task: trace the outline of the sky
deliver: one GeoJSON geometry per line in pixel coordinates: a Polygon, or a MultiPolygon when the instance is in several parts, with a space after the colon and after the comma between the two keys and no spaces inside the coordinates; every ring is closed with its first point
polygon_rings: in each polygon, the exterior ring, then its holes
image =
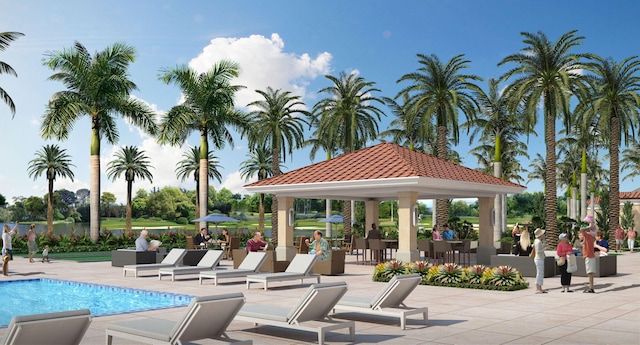
{"type": "MultiPolygon", "coordinates": [[[[289,91],[301,97],[309,109],[324,96],[317,91],[332,84],[324,75],[355,72],[381,90],[376,96],[394,97],[405,84],[396,83],[401,76],[419,68],[417,54],[436,54],[443,63],[459,53],[471,61],[464,73],[477,75],[485,79],[478,84],[486,90],[486,79],[500,77],[509,67],[497,67],[498,62],[523,48],[521,32],[543,32],[553,41],[571,29],[586,37],[575,52],[589,52],[619,60],[640,54],[639,1],[470,1],[341,1],[266,1],[248,0],[228,1],[114,0],[110,1],[70,0],[61,2],[22,0],[4,2],[0,16],[0,32],[15,31],[26,34],[0,53],[0,60],[12,66],[19,76],[0,75],[0,84],[16,103],[16,114],[12,120],[8,106],[0,102],[0,192],[10,203],[13,197],[45,196],[47,184],[45,176],[33,180],[27,172],[29,162],[44,145],[57,144],[73,158],[75,179],[57,179],[54,188],[74,191],[89,187],[89,161],[90,125],[86,117],[76,122],[67,141],[45,140],[40,137],[40,125],[49,97],[64,88],[61,83],[47,80],[54,72],[41,64],[45,53],[70,48],[77,40],[93,53],[117,42],[124,42],[137,48],[137,58],[129,70],[131,80],[139,87],[131,95],[146,102],[160,115],[181,101],[180,89],[157,80],[160,69],[186,64],[203,73],[220,59],[232,59],[241,65],[241,76],[233,83],[247,87],[236,96],[236,106],[246,110],[246,104],[261,98],[255,91],[269,86],[289,91]]],[[[176,164],[190,147],[199,144],[199,134],[194,134],[181,146],[161,146],[155,140],[120,119],[118,125],[120,140],[114,147],[103,140],[101,148],[102,191],[115,194],[119,203],[125,203],[126,185],[124,178],[114,181],[108,179],[105,171],[115,152],[125,145],[137,145],[152,161],[153,182],[136,180],[133,190],[168,186],[195,189],[194,181],[179,181],[175,175],[176,164]]],[[[224,187],[235,193],[247,194],[242,186],[250,182],[241,178],[239,170],[248,153],[247,142],[235,134],[233,144],[213,153],[219,158],[223,180],[210,182],[217,189],[224,187]]],[[[478,162],[471,156],[468,135],[463,131],[457,149],[466,167],[477,168],[478,162]]],[[[308,150],[298,150],[283,163],[289,171],[312,163],[308,150]]],[[[544,138],[540,120],[538,135],[527,138],[530,158],[544,151],[544,138]]],[[[640,178],[621,181],[621,191],[630,191],[640,186],[640,178]]],[[[382,132],[394,118],[388,108],[381,106],[387,115],[379,125],[382,132]]],[[[541,181],[525,183],[528,192],[542,191],[541,181]]],[[[522,165],[528,170],[530,162],[522,157],[522,165]]],[[[326,156],[319,152],[315,162],[326,156]]]]}

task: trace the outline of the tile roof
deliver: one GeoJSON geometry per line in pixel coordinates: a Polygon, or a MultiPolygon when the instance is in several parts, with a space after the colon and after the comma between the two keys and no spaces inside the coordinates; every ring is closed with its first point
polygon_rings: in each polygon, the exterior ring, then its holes
{"type": "Polygon", "coordinates": [[[406,177],[423,177],[453,181],[458,181],[514,187],[524,187],[514,183],[500,179],[488,174],[452,163],[427,154],[417,152],[393,143],[386,142],[336,157],[330,160],[320,162],[260,181],[249,184],[245,187],[270,186],[328,182],[401,178],[406,177]]]}
{"type": "MultiPolygon", "coordinates": [[[[619,199],[621,203],[624,203],[626,199],[627,200],[636,200],[640,199],[640,190],[635,190],[631,192],[620,192],[619,195],[619,199]]],[[[596,195],[595,200],[597,206],[600,202],[600,197],[596,195]]],[[[587,200],[587,204],[591,204],[590,200],[587,200]]]]}

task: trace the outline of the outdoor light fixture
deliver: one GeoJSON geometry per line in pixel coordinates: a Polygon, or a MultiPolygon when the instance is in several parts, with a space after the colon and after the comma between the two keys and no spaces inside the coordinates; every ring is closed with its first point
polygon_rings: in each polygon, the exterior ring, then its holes
{"type": "Polygon", "coordinates": [[[416,204],[412,206],[411,210],[412,224],[413,226],[417,226],[419,222],[419,218],[418,205],[416,204]]]}
{"type": "Polygon", "coordinates": [[[295,209],[292,208],[288,209],[288,225],[290,226],[294,226],[294,220],[295,222],[294,215],[294,210],[295,209]]]}

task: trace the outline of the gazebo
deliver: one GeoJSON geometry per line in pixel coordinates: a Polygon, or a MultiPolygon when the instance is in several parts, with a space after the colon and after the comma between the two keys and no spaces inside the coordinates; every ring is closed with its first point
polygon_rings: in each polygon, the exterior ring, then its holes
{"type": "Polygon", "coordinates": [[[366,224],[377,223],[379,201],[398,200],[399,238],[397,258],[406,262],[415,261],[420,257],[417,248],[417,199],[428,199],[479,198],[479,254],[482,250],[495,252],[496,241],[493,230],[493,207],[496,194],[518,194],[525,190],[525,187],[427,154],[416,152],[389,142],[379,144],[246,185],[245,188],[251,193],[271,193],[278,200],[278,246],[276,250],[277,259],[290,261],[295,254],[293,239],[294,214],[293,207],[295,198],[309,198],[343,200],[358,200],[365,201],[366,215],[366,224]]]}

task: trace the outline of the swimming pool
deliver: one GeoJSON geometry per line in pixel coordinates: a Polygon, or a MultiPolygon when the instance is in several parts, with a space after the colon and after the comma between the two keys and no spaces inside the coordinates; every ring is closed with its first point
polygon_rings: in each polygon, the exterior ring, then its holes
{"type": "Polygon", "coordinates": [[[0,314],[0,327],[7,327],[12,317],[14,316],[64,311],[78,309],[89,309],[93,316],[101,316],[151,310],[185,306],[189,304],[194,296],[103,285],[53,279],[43,278],[0,282],[0,303],[2,310],[0,314]]]}

